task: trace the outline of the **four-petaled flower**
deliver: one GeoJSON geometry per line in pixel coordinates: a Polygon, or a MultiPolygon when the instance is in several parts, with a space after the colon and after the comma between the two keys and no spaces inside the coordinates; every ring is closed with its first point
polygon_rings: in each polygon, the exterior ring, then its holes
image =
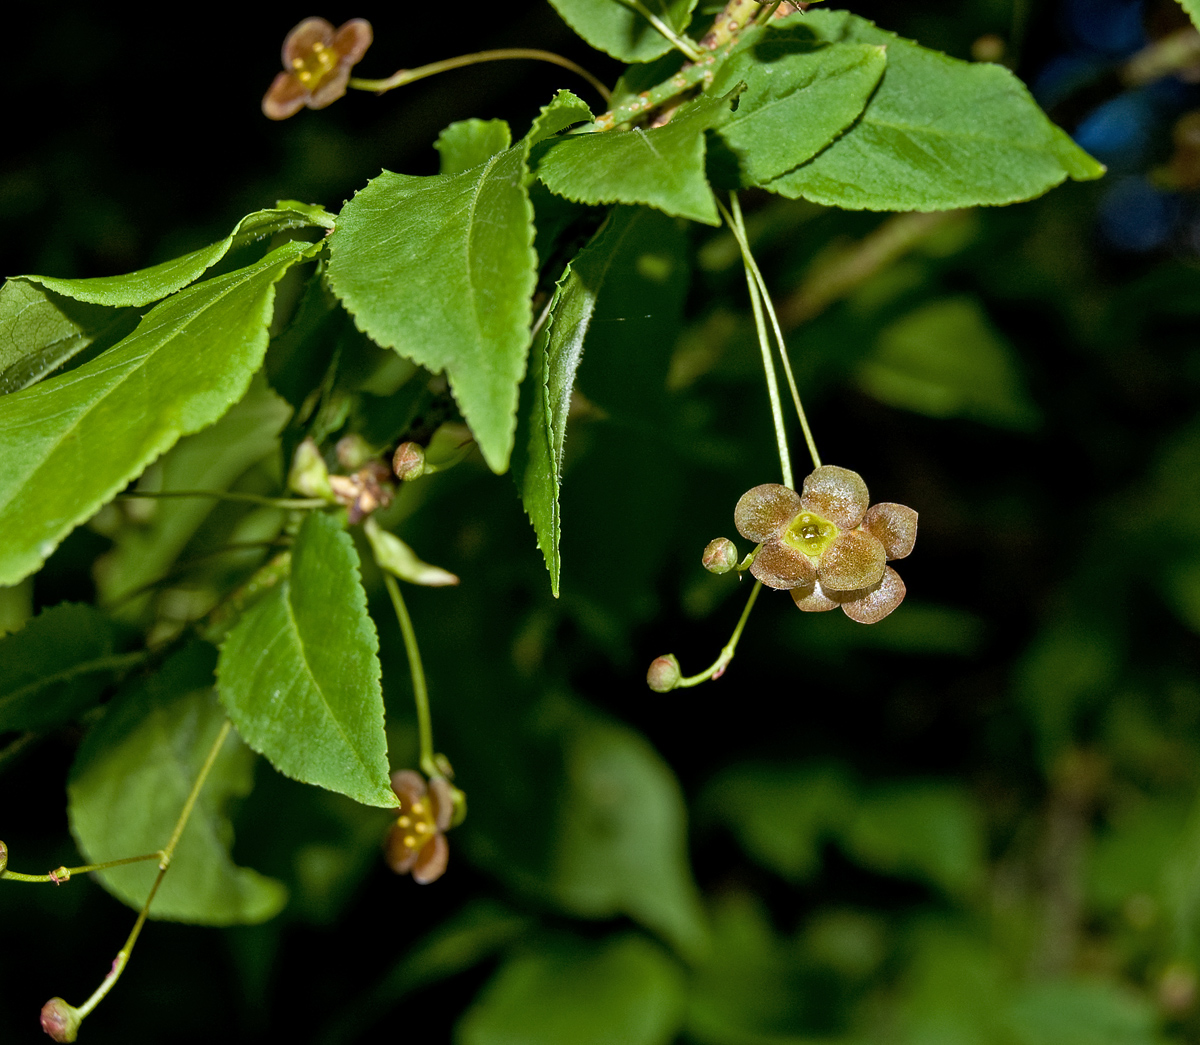
{"type": "Polygon", "coordinates": [[[886,561],[904,558],[912,551],[917,531],[917,513],[904,505],[883,502],[870,507],[867,486],[857,472],[835,466],[820,466],[804,480],[802,494],[780,484],[766,484],[751,489],[740,498],[735,509],[735,525],[741,535],[761,545],[750,569],[756,578],[771,587],[790,591],[799,609],[806,611],[828,611],[840,606],[849,618],[862,623],[877,623],[899,606],[905,595],[904,583],[886,561]]]}
{"type": "Polygon", "coordinates": [[[411,770],[400,770],[391,775],[391,785],[400,800],[400,815],[390,831],[385,847],[385,859],[396,874],[410,873],[418,884],[427,884],[439,879],[446,869],[448,860],[448,844],[444,833],[451,825],[454,809],[453,792],[450,784],[443,777],[435,777],[427,784],[421,775],[411,770]]]}
{"type": "Polygon", "coordinates": [[[305,106],[316,110],[327,106],[345,94],[352,67],[360,61],[372,42],[373,34],[370,23],[363,19],[354,19],[345,23],[335,31],[331,23],[321,18],[308,18],[293,28],[286,38],[282,50],[282,61],[286,71],[278,74],[263,99],[262,110],[269,119],[281,120],[293,115],[305,106]]]}

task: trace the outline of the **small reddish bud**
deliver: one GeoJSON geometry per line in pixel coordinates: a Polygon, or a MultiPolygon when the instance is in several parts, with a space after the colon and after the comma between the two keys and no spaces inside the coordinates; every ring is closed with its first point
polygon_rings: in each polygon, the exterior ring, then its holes
{"type": "Polygon", "coordinates": [[[75,1042],[81,1021],[81,1018],[77,1010],[62,999],[55,996],[42,1007],[40,1019],[43,1031],[55,1042],[75,1042]]]}
{"type": "Polygon", "coordinates": [[[651,664],[647,673],[647,683],[653,691],[662,693],[670,691],[677,687],[682,677],[681,670],[677,660],[673,654],[657,657],[651,664]]]}
{"type": "Polygon", "coordinates": [[[737,549],[733,542],[727,538],[718,538],[707,544],[702,557],[702,562],[705,569],[714,574],[722,575],[736,568],[739,560],[737,549]]]}
{"type": "Polygon", "coordinates": [[[0,873],[3,873],[7,869],[8,855],[8,851],[6,845],[0,840],[0,873]]]}
{"type": "Polygon", "coordinates": [[[404,442],[398,446],[393,458],[393,471],[401,481],[408,481],[418,478],[425,472],[425,456],[424,449],[418,444],[414,442],[404,442]]]}

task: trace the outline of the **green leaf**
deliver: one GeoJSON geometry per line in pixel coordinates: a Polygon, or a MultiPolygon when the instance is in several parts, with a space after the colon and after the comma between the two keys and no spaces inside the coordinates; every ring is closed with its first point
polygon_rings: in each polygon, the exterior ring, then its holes
{"type": "MultiPolygon", "coordinates": [[[[620,0],[550,0],[553,6],[572,29],[592,46],[626,62],[646,62],[666,53],[673,46],[646,19],[620,0]]],[[[645,6],[678,34],[685,30],[698,0],[644,0],[645,6]]]]}
{"type": "Polygon", "coordinates": [[[182,437],[212,424],[246,392],[251,376],[261,366],[273,309],[274,285],[294,263],[317,248],[294,242],[282,245],[255,264],[185,290],[152,309],[130,336],[99,358],[67,374],[0,399],[0,584],[12,584],[36,570],[64,537],[182,437]]]}
{"type": "Polygon", "coordinates": [[[741,90],[740,84],[722,97],[703,96],[680,112],[667,125],[647,130],[639,128],[573,135],[544,143],[535,152],[535,174],[552,192],[575,201],[592,204],[613,203],[646,204],[667,213],[712,225],[721,223],[705,173],[705,130],[718,127],[730,118],[731,106],[741,90]]]}
{"type": "Polygon", "coordinates": [[[1180,4],[1188,15],[1194,25],[1200,29],[1200,0],[1179,0],[1180,4]]]}
{"type": "Polygon", "coordinates": [[[640,936],[622,935],[594,943],[564,936],[547,939],[508,959],[464,1016],[456,1029],[455,1041],[460,1045],[663,1045],[674,1041],[683,1021],[684,981],[682,970],[659,948],[640,936]]]}
{"type": "Polygon", "coordinates": [[[277,209],[258,211],[242,219],[227,238],[177,259],[121,276],[71,280],[35,275],[12,277],[0,289],[0,394],[21,390],[37,382],[96,340],[129,320],[126,314],[112,310],[139,307],[169,296],[200,277],[232,249],[283,231],[313,226],[332,227],[332,217],[321,208],[282,200],[277,209]]]}
{"type": "Polygon", "coordinates": [[[845,772],[833,767],[776,766],[753,763],[735,766],[718,776],[706,789],[700,805],[707,815],[730,829],[750,858],[796,883],[811,880],[820,870],[823,847],[853,815],[857,802],[856,788],[845,772]]]}
{"type": "Polygon", "coordinates": [[[128,664],[132,658],[114,654],[114,630],[112,624],[90,605],[63,603],[46,610],[27,622],[21,630],[0,640],[0,733],[16,730],[46,730],[65,723],[94,702],[113,671],[128,664]]]}
{"type": "Polygon", "coordinates": [[[555,861],[550,880],[552,892],[565,908],[587,918],[605,918],[624,913],[663,936],[685,955],[695,956],[707,949],[707,927],[687,858],[685,805],[675,774],[640,734],[579,709],[564,722],[567,782],[558,812],[555,861]]]}
{"type": "MultiPolygon", "coordinates": [[[[672,249],[677,238],[672,221],[644,208],[615,208],[591,242],[578,254],[559,281],[548,316],[531,350],[529,373],[523,385],[514,477],[550,574],[552,594],[558,597],[561,571],[560,543],[561,529],[559,502],[567,420],[576,376],[585,347],[604,340],[606,330],[622,342],[622,353],[665,360],[667,353],[650,349],[662,344],[660,329],[643,335],[645,320],[670,328],[676,299],[684,292],[679,278],[686,269],[672,249]],[[641,323],[626,326],[631,317],[641,323]]],[[[607,365],[623,403],[604,402],[604,407],[625,414],[632,399],[661,393],[662,376],[640,372],[624,360],[600,356],[593,374],[607,365]]],[[[605,374],[595,375],[603,390],[605,374]]]]}
{"type": "Polygon", "coordinates": [[[885,46],[853,43],[826,44],[817,40],[807,25],[791,23],[744,34],[737,48],[719,68],[709,92],[722,95],[742,81],[748,85],[735,113],[720,127],[719,134],[740,157],[743,177],[748,184],[762,184],[805,162],[847,128],[863,110],[888,65],[885,46]]]}
{"type": "Polygon", "coordinates": [[[220,695],[241,735],[285,775],[341,793],[367,805],[394,808],[398,803],[389,785],[377,637],[359,577],[358,557],[351,539],[335,516],[310,512],[302,525],[293,550],[291,575],[245,613],[224,641],[218,669],[220,695]]]}
{"type": "Polygon", "coordinates": [[[505,121],[497,119],[489,120],[469,119],[450,124],[439,135],[434,147],[440,154],[440,173],[444,175],[458,174],[485,163],[489,158],[508,149],[512,145],[510,128],[505,121]]]}
{"type": "Polygon", "coordinates": [[[456,400],[489,466],[498,473],[507,468],[514,435],[518,386],[525,369],[532,312],[529,300],[536,282],[531,205],[526,187],[525,145],[518,145],[465,172],[421,178],[385,172],[366,186],[344,207],[330,241],[329,282],[361,329],[376,341],[434,372],[444,370],[456,400]]]}
{"type": "MultiPolygon", "coordinates": [[[[291,410],[266,384],[263,378],[257,376],[246,395],[212,426],[179,441],[160,461],[161,481],[153,488],[159,492],[194,490],[225,491],[256,462],[278,450],[278,435],[290,416],[291,410]]],[[[107,604],[164,575],[219,501],[205,498],[180,498],[154,501],[154,513],[147,526],[122,528],[116,535],[114,548],[96,563],[95,572],[101,600],[107,604]]],[[[125,602],[120,616],[136,615],[136,602],[125,602]]]]}
{"type": "Polygon", "coordinates": [[[1008,1016],[1014,1045],[1160,1045],[1166,1040],[1156,1032],[1159,1019],[1151,1000],[1132,990],[1108,982],[1077,980],[1026,986],[1009,1007],[1008,1016]]]}
{"type": "Polygon", "coordinates": [[[876,347],[858,369],[859,386],[883,403],[936,418],[963,417],[1006,428],[1028,430],[1037,427],[1041,416],[1024,386],[1011,345],[991,324],[979,303],[974,298],[955,297],[929,303],[895,321],[881,332],[876,347]]]}
{"type": "MultiPolygon", "coordinates": [[[[80,748],[68,784],[70,827],[86,859],[96,862],[155,852],[165,846],[201,767],[226,717],[212,690],[212,649],[199,643],[170,659],[159,673],[117,698],[80,748]]],[[[260,922],[275,916],[286,902],[286,890],[277,882],[234,864],[230,854],[233,831],[225,810],[230,800],[248,795],[253,785],[253,754],[231,732],[214,765],[151,909],[151,917],[213,925],[260,922]]],[[[97,873],[107,891],[136,909],[144,903],[158,870],[156,860],[97,873]]]]}
{"type": "Polygon", "coordinates": [[[977,888],[984,879],[984,836],[979,811],[969,796],[957,787],[946,784],[914,782],[894,785],[865,796],[856,815],[844,828],[844,844],[849,856],[862,865],[888,874],[920,879],[940,888],[951,896],[964,897],[977,888]]]}
{"type": "Polygon", "coordinates": [[[1105,170],[1044,115],[1021,82],[1007,69],[995,63],[968,63],[928,50],[842,11],[815,11],[805,14],[804,23],[828,41],[880,45],[887,47],[887,69],[879,86],[857,123],[808,163],[772,182],[770,188],[789,198],[803,197],[818,203],[852,209],[930,211],[978,205],[1000,205],[1036,197],[1068,177],[1087,181],[1101,176],[1105,170]]]}

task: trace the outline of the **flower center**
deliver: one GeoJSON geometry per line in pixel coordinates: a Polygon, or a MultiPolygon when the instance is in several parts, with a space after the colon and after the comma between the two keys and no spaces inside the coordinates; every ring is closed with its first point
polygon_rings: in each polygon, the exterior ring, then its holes
{"type": "Polygon", "coordinates": [[[801,512],[792,521],[781,536],[783,542],[810,557],[818,559],[839,533],[838,528],[831,522],[813,513],[801,512]]]}
{"type": "Polygon", "coordinates": [[[408,849],[420,850],[436,831],[436,826],[431,805],[427,798],[415,803],[407,809],[402,809],[397,822],[399,827],[406,832],[402,841],[408,849]]]}
{"type": "Polygon", "coordinates": [[[303,85],[312,90],[338,65],[338,57],[335,51],[320,41],[313,41],[309,54],[292,57],[293,72],[303,85]]]}

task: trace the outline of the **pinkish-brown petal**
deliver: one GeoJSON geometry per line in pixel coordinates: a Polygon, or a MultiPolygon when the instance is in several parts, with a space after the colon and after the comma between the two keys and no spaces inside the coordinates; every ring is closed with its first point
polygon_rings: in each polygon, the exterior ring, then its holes
{"type": "Polygon", "coordinates": [[[308,97],[308,90],[294,75],[281,71],[275,78],[262,100],[262,111],[269,119],[276,120],[285,119],[293,115],[303,107],[308,97]]]}
{"type": "Polygon", "coordinates": [[[445,831],[450,827],[454,811],[453,792],[451,786],[448,781],[440,777],[433,777],[429,785],[429,791],[435,825],[438,831],[445,831]]]}
{"type": "Polygon", "coordinates": [[[801,501],[804,509],[827,519],[842,529],[851,529],[859,525],[869,505],[869,494],[866,484],[857,472],[836,466],[821,466],[805,477],[801,501]]]}
{"type": "Polygon", "coordinates": [[[338,28],[333,37],[331,45],[341,61],[349,66],[357,65],[373,42],[373,31],[370,22],[360,17],[348,21],[338,28]]]}
{"type": "Polygon", "coordinates": [[[412,869],[412,878],[419,884],[429,884],[442,876],[446,869],[448,861],[448,842],[443,834],[437,833],[424,845],[416,862],[412,869]]]}
{"type": "Polygon", "coordinates": [[[864,624],[876,623],[886,617],[902,603],[906,593],[905,585],[895,570],[890,567],[886,567],[883,578],[879,585],[855,599],[850,599],[841,603],[843,611],[851,619],[864,624]]]}
{"type": "Polygon", "coordinates": [[[907,557],[913,550],[917,533],[918,513],[905,505],[887,502],[883,502],[872,506],[866,513],[862,526],[883,543],[888,561],[907,557]]]}
{"type": "Polygon", "coordinates": [[[763,546],[751,565],[750,571],[754,577],[766,585],[775,589],[788,590],[800,584],[809,584],[816,581],[817,571],[807,556],[784,542],[772,541],[763,546]]]}
{"type": "Polygon", "coordinates": [[[794,490],[779,484],[764,484],[755,487],[743,494],[735,507],[735,526],[742,536],[759,544],[769,542],[776,538],[800,510],[800,497],[794,490]]]}
{"type": "Polygon", "coordinates": [[[884,575],[886,556],[882,543],[870,533],[862,530],[851,530],[840,534],[820,558],[818,565],[819,578],[824,590],[833,593],[873,588],[884,575]]]}
{"type": "Polygon", "coordinates": [[[310,109],[322,109],[345,95],[351,71],[349,65],[340,65],[324,77],[305,103],[310,109]]]}
{"type": "Polygon", "coordinates": [[[391,776],[391,787],[400,799],[405,808],[409,808],[424,798],[428,790],[424,778],[417,772],[405,769],[394,772],[391,776]]]}
{"type": "Polygon", "coordinates": [[[290,72],[296,67],[295,63],[298,58],[302,63],[307,62],[314,49],[314,43],[326,47],[332,42],[334,35],[334,28],[327,20],[317,17],[310,17],[298,24],[290,31],[285,39],[281,53],[283,67],[290,72]]]}
{"type": "Polygon", "coordinates": [[[838,603],[828,597],[822,589],[819,580],[815,580],[811,585],[800,585],[791,590],[792,597],[799,609],[805,612],[825,612],[837,608],[838,603]]]}
{"type": "Polygon", "coordinates": [[[385,860],[391,870],[397,874],[404,874],[409,872],[417,861],[419,853],[405,843],[405,837],[409,834],[406,829],[401,828],[398,824],[394,824],[389,832],[385,845],[385,860]]]}

